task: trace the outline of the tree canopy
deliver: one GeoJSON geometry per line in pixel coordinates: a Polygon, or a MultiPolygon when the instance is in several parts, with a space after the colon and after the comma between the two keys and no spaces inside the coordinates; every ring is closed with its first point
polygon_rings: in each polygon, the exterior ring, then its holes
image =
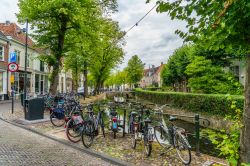
{"type": "MultiPolygon", "coordinates": [[[[203,47],[210,52],[210,50],[217,51],[222,48],[228,54],[246,55],[250,53],[250,33],[249,29],[250,25],[249,19],[250,1],[234,0],[220,0],[216,1],[200,0],[192,0],[186,1],[182,0],[166,1],[157,0],[158,5],[157,10],[159,12],[168,12],[172,19],[177,19],[186,21],[187,25],[187,31],[185,32],[178,30],[175,32],[187,41],[191,41],[203,47]]],[[[245,85],[245,109],[243,115],[243,120],[244,126],[241,131],[240,152],[240,158],[239,163],[245,162],[246,163],[250,163],[250,115],[250,67],[250,56],[247,56],[247,61],[245,85]]],[[[147,0],[148,2],[152,0],[147,0]]]]}
{"type": "Polygon", "coordinates": [[[139,55],[135,55],[133,56],[132,56],[130,60],[129,59],[128,64],[126,68],[124,69],[129,73],[128,76],[128,82],[131,84],[136,84],[142,79],[144,70],[144,64],[138,56],[139,55]]]}

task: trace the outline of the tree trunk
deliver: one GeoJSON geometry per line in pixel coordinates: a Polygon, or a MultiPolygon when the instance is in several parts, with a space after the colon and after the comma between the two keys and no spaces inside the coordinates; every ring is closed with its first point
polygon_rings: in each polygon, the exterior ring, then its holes
{"type": "Polygon", "coordinates": [[[60,71],[59,66],[59,62],[55,62],[57,63],[53,65],[53,70],[51,74],[51,83],[49,91],[52,95],[55,95],[57,92],[57,86],[59,82],[59,69],[60,71]]]}
{"type": "Polygon", "coordinates": [[[243,122],[244,126],[241,131],[240,144],[240,163],[250,163],[250,55],[248,55],[246,60],[247,64],[245,77],[245,99],[243,117],[243,122]]]}
{"type": "Polygon", "coordinates": [[[83,70],[84,77],[84,99],[87,95],[88,97],[88,87],[87,80],[88,82],[87,77],[87,63],[88,62],[84,61],[84,72],[83,70]]]}
{"type": "Polygon", "coordinates": [[[51,92],[54,96],[56,94],[57,90],[57,88],[59,80],[59,75],[58,75],[60,71],[61,61],[62,55],[63,57],[62,52],[63,52],[65,36],[67,28],[67,20],[63,18],[61,20],[61,25],[60,29],[58,33],[58,37],[57,42],[58,45],[56,50],[54,50],[54,54],[56,59],[57,60],[53,66],[53,70],[52,72],[51,79],[50,94],[51,92]]]}

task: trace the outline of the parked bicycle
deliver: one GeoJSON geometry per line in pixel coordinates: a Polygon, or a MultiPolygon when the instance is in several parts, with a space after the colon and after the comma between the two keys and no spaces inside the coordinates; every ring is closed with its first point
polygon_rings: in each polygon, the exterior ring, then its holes
{"type": "Polygon", "coordinates": [[[110,117],[109,124],[110,129],[113,133],[113,138],[115,139],[117,135],[117,134],[120,130],[124,130],[122,131],[125,132],[124,129],[125,131],[125,125],[123,123],[125,119],[124,118],[123,116],[123,120],[117,111],[118,108],[122,108],[124,109],[122,105],[122,103],[110,103],[108,104],[109,106],[109,113],[110,117]]]}
{"type": "Polygon", "coordinates": [[[103,115],[105,111],[100,109],[100,104],[97,104],[99,111],[97,117],[94,114],[94,113],[93,109],[87,110],[88,118],[86,121],[81,137],[82,142],[85,147],[88,148],[93,144],[94,137],[98,136],[100,132],[101,129],[102,131],[102,133],[105,138],[104,123],[103,115]]]}
{"type": "Polygon", "coordinates": [[[77,110],[73,111],[70,118],[69,119],[66,125],[66,130],[65,130],[67,138],[72,142],[76,143],[80,141],[81,139],[81,133],[83,132],[84,126],[86,123],[83,116],[83,109],[88,109],[88,106],[84,106],[86,107],[77,107],[77,110]]]}
{"type": "Polygon", "coordinates": [[[133,127],[132,132],[134,132],[132,136],[132,146],[135,150],[138,141],[139,141],[143,140],[144,148],[146,156],[148,157],[151,155],[152,149],[152,144],[154,135],[153,134],[153,129],[149,124],[152,122],[149,117],[150,112],[149,111],[144,105],[141,105],[139,110],[138,115],[137,114],[135,120],[133,123],[133,127]]]}
{"type": "MultiPolygon", "coordinates": [[[[168,150],[161,154],[162,155],[174,149],[176,149],[178,155],[183,164],[187,165],[191,163],[191,147],[187,139],[186,131],[185,130],[174,125],[173,122],[177,120],[177,117],[173,116],[170,116],[168,124],[164,119],[165,118],[160,118],[162,119],[154,128],[154,135],[157,141],[163,148],[163,150],[168,150]]],[[[163,105],[163,106],[155,110],[157,115],[161,117],[163,116],[163,112],[162,109],[167,105],[163,105]]]]}

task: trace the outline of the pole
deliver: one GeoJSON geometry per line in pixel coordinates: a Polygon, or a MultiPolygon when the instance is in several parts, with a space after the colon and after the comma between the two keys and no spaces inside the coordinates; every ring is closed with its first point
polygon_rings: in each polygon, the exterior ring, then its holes
{"type": "Polygon", "coordinates": [[[25,48],[25,66],[24,81],[24,98],[23,96],[24,102],[23,100],[24,106],[24,111],[26,111],[25,100],[26,98],[27,100],[27,84],[26,86],[27,82],[27,55],[28,41],[28,19],[26,19],[26,27],[25,31],[26,33],[25,48]]]}
{"type": "Polygon", "coordinates": [[[200,156],[200,150],[199,152],[200,142],[200,129],[199,118],[199,114],[196,114],[195,117],[195,125],[196,139],[196,155],[199,156],[200,156]]]}
{"type": "Polygon", "coordinates": [[[12,88],[11,92],[12,100],[12,115],[14,112],[14,90],[12,88]]]}
{"type": "Polygon", "coordinates": [[[123,137],[125,137],[125,132],[126,118],[126,109],[124,109],[123,122],[123,137]]]}

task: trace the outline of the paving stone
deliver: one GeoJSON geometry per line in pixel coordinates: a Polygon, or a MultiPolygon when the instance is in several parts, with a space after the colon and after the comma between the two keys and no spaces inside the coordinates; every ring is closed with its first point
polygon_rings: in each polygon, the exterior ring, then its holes
{"type": "Polygon", "coordinates": [[[0,165],[3,166],[48,166],[74,166],[101,165],[106,166],[111,164],[101,159],[76,150],[72,148],[68,147],[50,139],[42,137],[38,135],[17,127],[7,123],[0,120],[0,124],[1,128],[0,133],[0,165]]]}

